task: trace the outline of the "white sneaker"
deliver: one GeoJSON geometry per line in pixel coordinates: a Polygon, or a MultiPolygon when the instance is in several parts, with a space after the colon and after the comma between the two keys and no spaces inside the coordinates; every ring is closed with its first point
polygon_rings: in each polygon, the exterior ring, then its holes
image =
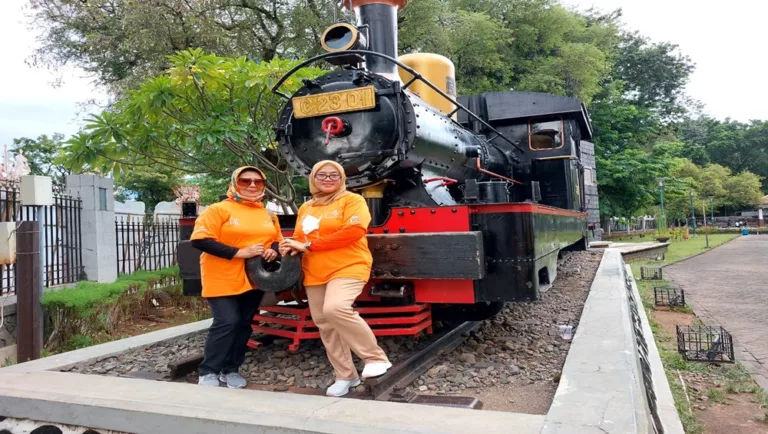
{"type": "Polygon", "coordinates": [[[200,376],[199,379],[198,384],[204,386],[210,386],[219,387],[220,383],[219,384],[219,379],[217,374],[211,373],[212,374],[208,374],[200,376]]]}
{"type": "Polygon", "coordinates": [[[338,397],[346,395],[348,393],[350,388],[355,387],[361,384],[360,378],[352,380],[336,380],[336,382],[327,389],[326,394],[327,396],[331,396],[338,397]]]}
{"type": "Polygon", "coordinates": [[[388,362],[373,362],[365,365],[364,369],[361,375],[363,379],[377,377],[384,374],[388,369],[392,367],[392,363],[388,362]]]}

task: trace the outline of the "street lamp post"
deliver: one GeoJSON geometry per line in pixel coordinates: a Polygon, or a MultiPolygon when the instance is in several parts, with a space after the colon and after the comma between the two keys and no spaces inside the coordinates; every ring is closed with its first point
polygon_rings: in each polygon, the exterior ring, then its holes
{"type": "Polygon", "coordinates": [[[660,221],[658,226],[658,230],[662,231],[662,234],[667,228],[664,207],[664,178],[658,178],[658,184],[660,192],[660,196],[661,216],[660,221]]]}
{"type": "Polygon", "coordinates": [[[663,180],[659,180],[660,198],[661,210],[661,214],[662,220],[665,216],[664,211],[664,187],[663,180]]]}
{"type": "Polygon", "coordinates": [[[692,222],[693,234],[695,238],[697,236],[696,232],[696,228],[695,211],[693,200],[693,191],[691,191],[690,194],[690,200],[692,216],[692,222]]]}
{"type": "Polygon", "coordinates": [[[708,236],[709,230],[707,229],[706,212],[706,205],[704,204],[702,205],[703,213],[703,217],[705,233],[706,242],[706,246],[705,248],[709,249],[709,243],[708,236]]]}

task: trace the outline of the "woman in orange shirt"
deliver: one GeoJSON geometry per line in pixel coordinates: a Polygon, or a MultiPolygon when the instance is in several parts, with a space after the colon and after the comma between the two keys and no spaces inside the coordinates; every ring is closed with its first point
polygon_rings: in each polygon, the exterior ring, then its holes
{"type": "Polygon", "coordinates": [[[370,276],[373,259],[368,248],[366,233],[371,217],[365,200],[359,195],[346,191],[344,170],[338,163],[327,160],[316,164],[310,174],[309,184],[313,199],[302,205],[298,212],[296,228],[293,239],[281,241],[280,250],[282,254],[303,252],[302,270],[312,318],[318,328],[329,359],[335,370],[336,381],[325,393],[330,396],[342,396],[361,382],[354,364],[350,350],[365,362],[362,379],[382,375],[392,366],[383,350],[377,345],[376,338],[368,325],[352,308],[352,304],[361,293],[370,276]]]}
{"type": "Polygon", "coordinates": [[[213,320],[204,349],[204,358],[198,369],[200,386],[219,386],[221,381],[231,388],[243,388],[247,381],[237,372],[244,361],[247,344],[252,332],[251,325],[252,319],[258,309],[264,293],[251,285],[245,272],[245,260],[259,255],[271,263],[277,256],[277,252],[269,247],[282,239],[280,227],[277,218],[269,213],[262,202],[265,186],[265,176],[257,167],[247,166],[233,171],[226,199],[210,206],[198,217],[191,239],[192,246],[202,251],[201,261],[202,296],[206,298],[212,310],[213,320]]]}

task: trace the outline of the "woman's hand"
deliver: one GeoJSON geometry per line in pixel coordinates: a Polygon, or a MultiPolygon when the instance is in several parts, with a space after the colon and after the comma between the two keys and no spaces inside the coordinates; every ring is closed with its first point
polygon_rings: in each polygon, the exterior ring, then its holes
{"type": "Polygon", "coordinates": [[[281,241],[279,249],[282,254],[285,255],[289,252],[294,256],[300,252],[305,252],[306,250],[303,243],[296,240],[290,239],[285,239],[281,241]]]}
{"type": "Polygon", "coordinates": [[[261,255],[263,254],[265,250],[263,244],[255,244],[241,249],[237,250],[239,251],[235,254],[235,258],[242,258],[246,259],[261,255]]]}
{"type": "Polygon", "coordinates": [[[277,258],[278,254],[275,250],[274,250],[270,248],[265,250],[264,251],[261,256],[268,262],[271,262],[277,258]]]}

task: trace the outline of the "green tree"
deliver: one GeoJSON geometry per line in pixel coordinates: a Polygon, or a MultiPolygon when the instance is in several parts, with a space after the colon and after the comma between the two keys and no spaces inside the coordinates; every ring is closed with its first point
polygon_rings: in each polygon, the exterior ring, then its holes
{"type": "Polygon", "coordinates": [[[669,119],[684,114],[687,101],[684,92],[684,88],[688,81],[690,74],[695,70],[695,65],[689,57],[677,52],[678,46],[669,42],[653,43],[647,38],[636,32],[624,32],[615,60],[614,75],[615,79],[624,82],[625,97],[631,102],[640,107],[653,110],[663,119],[669,119]]]}
{"type": "Polygon", "coordinates": [[[83,68],[93,76],[99,84],[107,86],[116,93],[138,86],[144,80],[159,74],[171,65],[166,56],[185,49],[199,48],[222,55],[237,57],[248,55],[266,61],[279,57],[298,57],[320,50],[319,37],[339,11],[338,2],[330,0],[277,1],[273,0],[209,0],[205,1],[143,0],[122,1],[106,0],[73,1],[68,0],[29,0],[31,20],[43,31],[39,39],[40,44],[31,59],[33,64],[54,69],[69,64],[83,68]]]}
{"type": "Polygon", "coordinates": [[[763,181],[762,189],[768,190],[768,122],[754,120],[748,123],[737,122],[730,119],[719,121],[705,116],[694,119],[688,119],[680,124],[679,131],[682,139],[686,144],[689,158],[700,164],[711,162],[730,168],[734,172],[749,171],[761,177],[763,181]]]}
{"type": "Polygon", "coordinates": [[[57,157],[59,150],[63,145],[65,136],[60,133],[55,133],[50,137],[44,135],[40,135],[35,139],[24,137],[13,139],[12,150],[17,151],[22,151],[27,160],[30,167],[31,174],[43,176],[48,176],[52,178],[56,191],[61,192],[64,188],[66,175],[71,173],[65,166],[57,162],[57,157]]]}
{"type": "Polygon", "coordinates": [[[634,149],[627,149],[608,158],[597,155],[599,180],[601,190],[600,203],[601,215],[631,218],[639,212],[647,211],[651,206],[656,204],[658,190],[657,185],[659,178],[666,176],[673,160],[660,159],[645,151],[634,149]]]}
{"type": "MultiPolygon", "coordinates": [[[[112,173],[118,181],[126,172],[137,166],[150,166],[192,175],[205,175],[223,178],[228,177],[234,168],[244,165],[257,165],[271,176],[266,189],[273,198],[286,204],[293,204],[295,195],[290,168],[276,149],[273,130],[279,113],[285,101],[270,91],[271,86],[298,62],[275,59],[269,62],[252,62],[243,57],[235,59],[206,54],[200,49],[181,51],[169,59],[173,66],[164,74],[147,80],[136,90],[131,92],[107,111],[91,117],[84,131],[69,140],[63,151],[66,164],[76,170],[90,169],[102,173],[112,173]]],[[[306,67],[285,82],[281,90],[290,93],[298,89],[302,79],[317,77],[323,70],[306,67]]]]}
{"type": "Polygon", "coordinates": [[[124,201],[130,197],[134,197],[138,201],[145,203],[147,214],[152,213],[157,203],[164,201],[171,201],[176,199],[172,189],[182,183],[182,178],[183,174],[179,171],[174,170],[163,167],[156,168],[137,166],[132,166],[130,170],[126,170],[115,184],[117,193],[115,198],[120,201],[124,201]]]}

